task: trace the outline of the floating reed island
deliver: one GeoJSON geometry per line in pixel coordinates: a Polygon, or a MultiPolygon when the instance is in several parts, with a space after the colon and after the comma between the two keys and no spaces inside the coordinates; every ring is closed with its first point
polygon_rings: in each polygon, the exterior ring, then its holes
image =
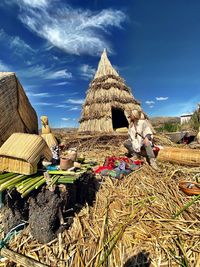
{"type": "MultiPolygon", "coordinates": [[[[187,179],[196,180],[199,176],[200,170],[198,167],[194,168],[181,167],[167,163],[159,163],[163,170],[163,174],[159,174],[150,168],[148,164],[144,164],[142,168],[120,181],[113,180],[108,177],[101,181],[99,190],[96,195],[96,199],[92,206],[86,205],[80,212],[75,215],[73,222],[70,228],[62,233],[58,234],[58,237],[48,244],[42,245],[37,242],[30,234],[28,228],[19,234],[10,242],[9,247],[13,250],[33,258],[49,266],[114,266],[121,266],[125,267],[136,266],[185,266],[199,266],[200,260],[200,234],[199,230],[200,224],[200,208],[196,198],[187,196],[180,190],[178,185],[180,180],[187,179]]],[[[100,163],[108,155],[112,155],[116,150],[115,145],[106,151],[94,146],[92,150],[83,152],[85,156],[96,158],[100,163]]],[[[122,146],[118,150],[124,154],[122,146]]]]}
{"type": "Polygon", "coordinates": [[[95,175],[94,162],[103,165],[106,157],[111,156],[123,157],[125,153],[123,143],[127,136],[127,131],[120,133],[120,129],[128,127],[130,111],[135,108],[141,111],[144,117],[148,122],[148,117],[144,114],[139,103],[132,94],[130,89],[112,66],[104,49],[97,71],[89,86],[82,112],[78,132],[61,136],[63,154],[70,148],[76,147],[81,156],[83,163],[80,170],[75,170],[72,176],[71,171],[53,170],[44,171],[41,167],[41,155],[46,158],[45,162],[47,169],[49,162],[53,168],[51,161],[57,150],[52,149],[58,145],[58,141],[49,127],[47,117],[42,115],[42,136],[34,135],[37,131],[37,116],[14,73],[0,73],[0,84],[3,94],[0,99],[0,109],[6,103],[7,110],[3,114],[3,118],[0,123],[0,141],[3,145],[0,149],[0,171],[0,193],[3,192],[4,206],[1,213],[4,229],[1,233],[2,237],[0,255],[5,256],[3,266],[93,267],[170,266],[200,267],[200,208],[199,204],[200,196],[199,192],[200,172],[200,150],[194,151],[184,144],[180,145],[174,144],[164,135],[155,135],[155,143],[164,147],[158,154],[159,167],[163,170],[161,174],[155,171],[143,160],[139,168],[119,180],[99,174],[95,175]],[[27,227],[19,231],[18,226],[22,225],[27,227]],[[10,232],[13,227],[18,230],[10,232]],[[89,162],[84,164],[84,159],[89,162]]]}

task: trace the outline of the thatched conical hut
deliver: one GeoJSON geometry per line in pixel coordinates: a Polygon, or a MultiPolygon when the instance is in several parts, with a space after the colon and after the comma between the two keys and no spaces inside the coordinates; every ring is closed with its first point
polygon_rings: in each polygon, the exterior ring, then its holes
{"type": "Polygon", "coordinates": [[[113,132],[115,129],[129,126],[128,125],[128,118],[131,110],[134,108],[141,110],[140,103],[134,99],[130,89],[126,85],[124,81],[113,67],[110,62],[107,56],[106,50],[104,49],[99,63],[98,68],[93,80],[91,82],[87,91],[86,99],[83,105],[81,117],[80,122],[79,132],[113,132]]]}
{"type": "Polygon", "coordinates": [[[15,74],[11,72],[0,72],[0,146],[10,137],[12,133],[16,132],[27,133],[38,133],[38,125],[37,116],[35,111],[31,105],[22,87],[15,74]]]}

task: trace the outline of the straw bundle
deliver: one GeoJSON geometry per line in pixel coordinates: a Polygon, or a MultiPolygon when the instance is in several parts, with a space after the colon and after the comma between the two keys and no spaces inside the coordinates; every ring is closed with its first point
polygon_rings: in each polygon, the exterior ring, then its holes
{"type": "Polygon", "coordinates": [[[48,160],[52,160],[52,155],[50,150],[44,140],[40,136],[36,135],[27,134],[19,133],[13,133],[7,140],[0,149],[0,171],[14,172],[29,175],[37,172],[37,165],[41,157],[43,156],[48,160]]]}
{"type": "Polygon", "coordinates": [[[181,165],[192,166],[199,166],[200,164],[200,150],[196,150],[184,148],[168,147],[164,147],[164,149],[161,149],[158,154],[158,160],[167,162],[176,163],[181,165]]]}
{"type": "Polygon", "coordinates": [[[17,132],[34,133],[38,133],[38,127],[37,116],[35,111],[32,107],[22,87],[14,73],[4,72],[0,72],[0,112],[1,116],[0,123],[0,145],[7,140],[12,133],[17,132]]]}
{"type": "Polygon", "coordinates": [[[116,129],[116,132],[119,133],[126,133],[127,135],[128,131],[128,128],[124,127],[122,128],[120,128],[116,129]]]}
{"type": "Polygon", "coordinates": [[[46,116],[41,116],[40,119],[41,119],[42,127],[42,134],[47,134],[51,133],[51,130],[49,126],[48,117],[46,116]]]}
{"type": "Polygon", "coordinates": [[[105,49],[99,63],[98,68],[93,81],[91,82],[87,91],[87,94],[85,102],[83,106],[80,122],[79,132],[113,132],[115,128],[127,127],[130,111],[135,108],[142,110],[139,102],[135,100],[131,92],[131,89],[127,87],[123,79],[119,76],[117,72],[112,66],[108,58],[105,49]]]}
{"type": "Polygon", "coordinates": [[[56,146],[58,145],[58,143],[53,133],[51,133],[51,130],[49,126],[48,117],[46,116],[41,116],[42,129],[42,133],[41,135],[42,137],[46,142],[49,148],[53,148],[51,147],[56,146]]]}
{"type": "Polygon", "coordinates": [[[50,133],[48,134],[41,134],[41,136],[46,142],[49,148],[53,148],[51,147],[56,146],[58,145],[58,143],[54,135],[55,134],[50,133]]]}

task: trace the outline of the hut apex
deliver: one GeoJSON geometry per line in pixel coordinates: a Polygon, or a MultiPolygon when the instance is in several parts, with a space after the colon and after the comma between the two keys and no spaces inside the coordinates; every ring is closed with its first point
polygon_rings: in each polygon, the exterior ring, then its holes
{"type": "Polygon", "coordinates": [[[94,77],[94,79],[107,75],[112,75],[119,76],[119,75],[116,70],[115,70],[111,64],[111,63],[108,58],[107,55],[106,49],[104,49],[103,54],[102,52],[101,58],[98,65],[98,68],[94,77]]]}
{"type": "Polygon", "coordinates": [[[128,120],[131,110],[136,109],[141,110],[140,103],[136,100],[135,100],[130,88],[128,88],[124,81],[113,67],[107,56],[106,49],[104,49],[103,53],[102,53],[94,79],[90,83],[86,95],[85,103],[83,104],[81,116],[80,121],[79,132],[112,132],[119,128],[128,127],[128,120]]]}

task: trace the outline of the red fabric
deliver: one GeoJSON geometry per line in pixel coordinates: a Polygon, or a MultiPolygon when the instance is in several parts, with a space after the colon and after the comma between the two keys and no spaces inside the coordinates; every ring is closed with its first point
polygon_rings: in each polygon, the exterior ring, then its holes
{"type": "Polygon", "coordinates": [[[144,163],[144,161],[142,160],[134,160],[133,163],[137,165],[140,165],[144,163]]]}
{"type": "Polygon", "coordinates": [[[99,173],[103,170],[112,170],[113,168],[106,166],[99,166],[95,171],[95,173],[99,173]]]}
{"type": "Polygon", "coordinates": [[[144,162],[141,160],[137,160],[133,161],[127,157],[121,157],[109,156],[107,157],[106,158],[104,164],[104,166],[106,166],[110,168],[114,168],[116,167],[115,165],[115,161],[123,161],[127,163],[128,164],[136,163],[134,164],[139,165],[144,162]]]}
{"type": "Polygon", "coordinates": [[[154,151],[158,152],[160,149],[159,147],[155,146],[153,148],[154,151]]]}
{"type": "Polygon", "coordinates": [[[130,166],[129,165],[129,164],[133,164],[133,163],[137,165],[141,165],[143,162],[143,160],[137,160],[133,161],[127,157],[121,157],[110,156],[106,157],[106,158],[103,166],[99,166],[98,168],[94,170],[95,173],[99,173],[103,170],[111,170],[115,168],[116,167],[115,165],[115,161],[122,161],[126,162],[127,166],[126,167],[130,166]]]}

